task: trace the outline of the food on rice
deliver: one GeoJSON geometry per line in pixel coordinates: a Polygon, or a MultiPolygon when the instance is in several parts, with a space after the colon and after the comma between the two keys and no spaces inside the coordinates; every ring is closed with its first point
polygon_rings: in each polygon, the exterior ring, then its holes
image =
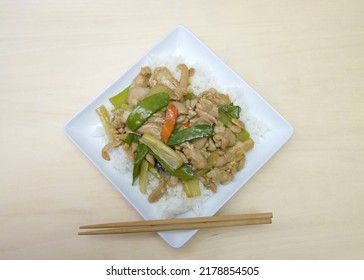
{"type": "Polygon", "coordinates": [[[194,76],[201,74],[193,68],[189,68],[186,64],[182,63],[177,65],[177,71],[164,66],[152,67],[144,66],[128,87],[117,95],[109,98],[113,108],[109,110],[103,105],[96,109],[108,138],[108,143],[102,148],[101,155],[106,160],[110,160],[110,155],[113,151],[122,149],[133,164],[132,184],[139,184],[140,191],[148,196],[148,202],[154,203],[159,201],[169,194],[174,193],[180,195],[182,190],[183,195],[189,198],[202,197],[207,193],[216,192],[219,184],[226,184],[231,181],[236,173],[244,167],[245,161],[245,153],[254,148],[254,141],[247,130],[245,124],[241,118],[242,108],[232,102],[228,93],[222,93],[214,87],[205,88],[198,92],[191,85],[194,76]],[[151,181],[158,181],[154,185],[151,181]]]}

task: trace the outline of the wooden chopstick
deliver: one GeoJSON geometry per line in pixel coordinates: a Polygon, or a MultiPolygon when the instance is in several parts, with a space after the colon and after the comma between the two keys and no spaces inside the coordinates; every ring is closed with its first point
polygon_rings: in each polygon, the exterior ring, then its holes
{"type": "Polygon", "coordinates": [[[79,232],[78,235],[118,234],[133,233],[156,232],[162,231],[183,230],[200,229],[209,228],[226,227],[250,225],[270,224],[273,216],[272,213],[259,213],[257,214],[241,214],[235,215],[215,216],[207,217],[185,218],[175,219],[153,220],[127,222],[111,223],[91,225],[80,226],[80,229],[98,229],[102,228],[104,230],[98,230],[79,232]]]}

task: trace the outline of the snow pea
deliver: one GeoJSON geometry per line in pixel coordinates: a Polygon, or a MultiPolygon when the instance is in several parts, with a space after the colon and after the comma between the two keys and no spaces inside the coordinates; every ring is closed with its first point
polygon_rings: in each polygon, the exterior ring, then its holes
{"type": "Polygon", "coordinates": [[[126,121],[126,125],[133,131],[135,131],[141,127],[147,120],[151,115],[165,107],[169,104],[170,98],[168,94],[164,92],[159,92],[161,93],[156,93],[147,97],[141,101],[139,103],[132,111],[129,115],[126,121]]]}
{"type": "Polygon", "coordinates": [[[177,131],[176,132],[172,134],[168,142],[168,145],[172,146],[180,144],[184,142],[199,138],[213,136],[214,132],[213,128],[211,126],[204,124],[196,124],[198,125],[193,125],[187,128],[177,131]]]}
{"type": "Polygon", "coordinates": [[[125,139],[126,140],[124,140],[126,144],[131,145],[133,142],[138,143],[140,142],[138,141],[141,136],[133,133],[128,133],[128,134],[125,139]]]}

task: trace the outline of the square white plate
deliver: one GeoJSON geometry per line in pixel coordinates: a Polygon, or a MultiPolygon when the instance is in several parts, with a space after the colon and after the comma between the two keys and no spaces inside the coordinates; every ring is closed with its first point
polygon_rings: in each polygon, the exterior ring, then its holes
{"type": "MultiPolygon", "coordinates": [[[[219,58],[189,30],[182,26],[177,26],[133,65],[122,74],[108,87],[70,120],[64,127],[65,133],[71,140],[139,213],[145,219],[161,219],[137,188],[131,187],[130,177],[122,174],[101,157],[101,150],[104,144],[98,137],[93,137],[95,128],[100,122],[94,110],[101,105],[108,103],[108,98],[116,94],[129,85],[132,80],[139,72],[141,67],[146,65],[148,56],[183,56],[189,63],[202,62],[217,77],[219,77],[218,84],[223,87],[236,87],[243,88],[245,98],[250,110],[254,112],[254,116],[269,126],[269,141],[263,141],[257,144],[253,150],[247,154],[247,163],[243,169],[237,173],[233,181],[222,188],[204,204],[203,216],[212,216],[275,154],[289,139],[293,133],[293,127],[252,88],[219,58]]],[[[175,231],[158,233],[171,247],[178,248],[183,246],[198,230],[187,230],[185,231],[175,231]]],[[[187,218],[196,215],[191,211],[183,215],[187,218]]]]}

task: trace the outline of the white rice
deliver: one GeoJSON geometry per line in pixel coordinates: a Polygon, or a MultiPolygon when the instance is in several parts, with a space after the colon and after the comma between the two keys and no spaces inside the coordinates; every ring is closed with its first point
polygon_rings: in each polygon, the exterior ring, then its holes
{"type": "MultiPolygon", "coordinates": [[[[229,95],[234,103],[242,108],[241,117],[245,124],[247,129],[256,143],[260,142],[270,130],[268,126],[263,122],[255,117],[250,112],[248,104],[245,98],[243,89],[234,87],[224,88],[219,87],[216,83],[213,75],[211,71],[204,67],[202,63],[196,63],[192,65],[188,64],[185,58],[180,56],[154,57],[150,56],[147,60],[147,65],[153,70],[157,67],[164,66],[170,69],[176,79],[180,79],[180,72],[177,67],[178,64],[184,63],[191,67],[195,68],[195,74],[191,79],[190,90],[196,94],[198,94],[210,88],[214,88],[219,91],[229,95]]],[[[199,217],[203,212],[203,205],[213,194],[213,192],[200,185],[201,192],[201,196],[192,198],[188,198],[184,192],[181,185],[168,188],[166,194],[158,201],[152,204],[161,218],[171,218],[191,210],[199,217]]],[[[132,174],[133,166],[121,147],[109,150],[111,161],[114,167],[123,174],[127,174],[129,180],[132,181],[132,174]]],[[[158,180],[150,174],[147,195],[151,193],[154,188],[158,185],[158,180]]],[[[104,137],[106,145],[107,139],[102,126],[97,126],[93,136],[104,137]]],[[[136,187],[134,191],[140,191],[136,187]]]]}
{"type": "MultiPolygon", "coordinates": [[[[213,195],[213,192],[207,189],[200,184],[201,196],[196,197],[192,198],[188,198],[184,192],[181,184],[174,187],[167,188],[167,192],[165,194],[162,198],[153,204],[155,207],[161,218],[172,218],[178,215],[186,212],[192,209],[196,215],[201,215],[203,210],[202,205],[209,197],[213,195]]],[[[147,191],[148,196],[158,184],[158,180],[152,175],[148,178],[150,179],[147,191]]]]}

